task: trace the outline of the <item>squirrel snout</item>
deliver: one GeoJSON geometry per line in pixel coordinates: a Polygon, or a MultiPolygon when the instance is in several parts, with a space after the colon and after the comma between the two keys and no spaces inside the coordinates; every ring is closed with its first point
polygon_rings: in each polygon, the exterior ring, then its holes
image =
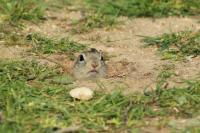
{"type": "Polygon", "coordinates": [[[93,67],[91,68],[95,68],[94,69],[98,67],[98,64],[94,64],[96,63],[90,65],[93,67]]]}

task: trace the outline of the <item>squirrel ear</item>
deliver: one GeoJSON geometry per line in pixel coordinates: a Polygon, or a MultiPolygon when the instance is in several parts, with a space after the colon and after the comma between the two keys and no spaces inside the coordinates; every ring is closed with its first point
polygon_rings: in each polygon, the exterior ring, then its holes
{"type": "Polygon", "coordinates": [[[96,52],[98,51],[94,48],[91,48],[90,51],[92,52],[96,52]]]}

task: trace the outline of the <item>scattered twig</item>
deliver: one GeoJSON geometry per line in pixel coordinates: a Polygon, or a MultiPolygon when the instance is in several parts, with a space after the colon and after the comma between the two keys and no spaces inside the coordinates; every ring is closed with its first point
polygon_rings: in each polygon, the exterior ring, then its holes
{"type": "Polygon", "coordinates": [[[127,125],[128,115],[129,112],[133,106],[132,100],[131,102],[130,100],[129,104],[124,111],[123,120],[125,127],[127,125]]]}
{"type": "Polygon", "coordinates": [[[129,104],[124,111],[123,118],[123,124],[126,128],[125,131],[126,129],[127,133],[131,132],[129,128],[127,126],[128,117],[130,117],[128,115],[130,110],[132,109],[133,105],[132,99],[129,103],[129,104]]]}

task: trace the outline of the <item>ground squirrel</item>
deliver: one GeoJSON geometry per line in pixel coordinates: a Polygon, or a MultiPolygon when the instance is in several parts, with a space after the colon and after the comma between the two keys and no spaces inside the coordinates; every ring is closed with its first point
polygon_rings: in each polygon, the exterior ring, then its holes
{"type": "Polygon", "coordinates": [[[104,58],[101,51],[96,50],[95,48],[92,48],[88,51],[86,51],[80,54],[76,60],[74,64],[73,73],[74,77],[77,79],[91,79],[95,78],[104,77],[106,76],[107,67],[105,63],[104,58]]]}

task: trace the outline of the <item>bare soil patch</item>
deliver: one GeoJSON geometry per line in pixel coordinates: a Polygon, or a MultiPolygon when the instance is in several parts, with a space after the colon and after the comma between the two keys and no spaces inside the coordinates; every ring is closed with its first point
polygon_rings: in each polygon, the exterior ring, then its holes
{"type": "Polygon", "coordinates": [[[22,57],[22,56],[27,48],[24,47],[20,47],[16,45],[17,46],[8,46],[0,45],[0,55],[1,53],[0,59],[9,59],[18,58],[22,57]]]}

